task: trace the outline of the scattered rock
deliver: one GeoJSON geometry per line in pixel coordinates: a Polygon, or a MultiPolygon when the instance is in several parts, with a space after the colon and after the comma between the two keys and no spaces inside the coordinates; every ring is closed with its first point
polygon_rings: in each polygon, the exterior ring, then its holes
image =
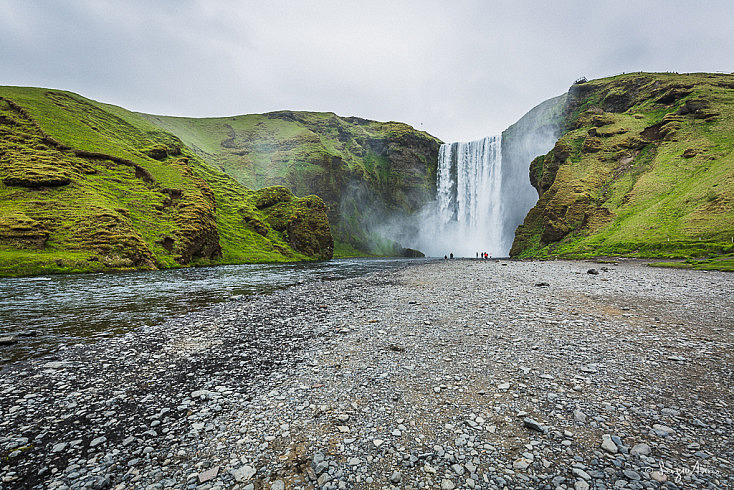
{"type": "Polygon", "coordinates": [[[525,427],[532,430],[540,432],[544,432],[544,429],[538,422],[531,418],[527,417],[523,419],[523,423],[524,427],[525,427]]]}
{"type": "Polygon", "coordinates": [[[604,434],[602,438],[601,448],[610,453],[614,454],[618,453],[618,448],[616,444],[612,440],[610,435],[604,434]]]}

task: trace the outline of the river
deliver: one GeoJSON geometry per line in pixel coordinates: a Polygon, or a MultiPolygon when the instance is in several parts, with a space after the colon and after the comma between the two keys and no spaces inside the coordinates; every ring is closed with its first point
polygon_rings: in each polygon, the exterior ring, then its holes
{"type": "Polygon", "coordinates": [[[276,264],[251,264],[138,272],[55,275],[25,278],[0,278],[0,337],[13,336],[18,340],[14,344],[0,347],[0,360],[2,364],[53,353],[75,344],[95,341],[125,333],[140,327],[160,324],[169,319],[225,301],[235,300],[247,295],[267,293],[302,282],[335,280],[363,275],[372,272],[400,267],[425,260],[392,258],[374,259],[357,258],[332,260],[323,262],[276,264]]]}

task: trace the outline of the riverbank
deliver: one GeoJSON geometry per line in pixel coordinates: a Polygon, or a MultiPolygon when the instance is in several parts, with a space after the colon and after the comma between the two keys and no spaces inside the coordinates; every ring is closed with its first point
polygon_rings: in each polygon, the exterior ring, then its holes
{"type": "Polygon", "coordinates": [[[89,346],[67,349],[57,358],[18,363],[3,367],[0,403],[1,487],[182,488],[390,488],[557,488],[656,488],[664,479],[682,488],[726,488],[734,485],[733,406],[734,303],[729,273],[647,268],[634,260],[606,265],[576,262],[455,261],[435,262],[348,280],[307,283],[271,294],[237,300],[89,346]]]}

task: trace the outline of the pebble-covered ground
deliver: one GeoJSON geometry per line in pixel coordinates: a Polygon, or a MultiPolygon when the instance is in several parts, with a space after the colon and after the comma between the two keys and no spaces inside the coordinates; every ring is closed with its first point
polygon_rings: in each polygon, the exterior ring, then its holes
{"type": "Polygon", "coordinates": [[[348,280],[302,284],[273,294],[235,301],[118,338],[64,350],[57,357],[10,364],[0,372],[0,488],[240,488],[244,489],[353,488],[629,488],[734,488],[734,274],[658,269],[627,260],[616,264],[455,260],[435,262],[348,280]]]}

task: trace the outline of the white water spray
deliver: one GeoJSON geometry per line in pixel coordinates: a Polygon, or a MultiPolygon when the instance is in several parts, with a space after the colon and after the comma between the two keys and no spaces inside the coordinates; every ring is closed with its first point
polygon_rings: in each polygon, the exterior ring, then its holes
{"type": "Polygon", "coordinates": [[[485,252],[495,257],[508,257],[516,230],[537,201],[538,193],[531,185],[529,177],[529,165],[534,158],[549,152],[559,137],[565,99],[565,95],[544,102],[534,108],[499,136],[494,136],[471,142],[444,144],[439,149],[435,200],[427,203],[417,212],[409,216],[395,216],[384,218],[374,228],[378,234],[408,247],[417,249],[432,257],[442,257],[451,253],[456,257],[475,257],[477,253],[485,252]]]}
{"type": "Polygon", "coordinates": [[[450,238],[450,243],[440,243],[443,248],[447,247],[457,256],[471,257],[484,252],[494,256],[507,256],[508,248],[503,239],[502,166],[501,136],[491,136],[474,142],[445,144],[439,149],[437,192],[438,232],[441,236],[450,238]]]}

